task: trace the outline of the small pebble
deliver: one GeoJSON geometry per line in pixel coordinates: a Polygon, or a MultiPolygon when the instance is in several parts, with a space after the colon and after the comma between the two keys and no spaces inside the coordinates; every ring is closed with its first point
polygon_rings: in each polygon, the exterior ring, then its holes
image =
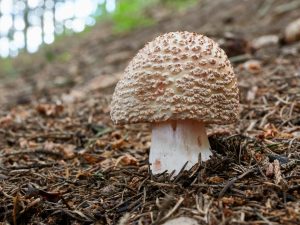
{"type": "Polygon", "coordinates": [[[179,218],[172,219],[164,223],[163,225],[199,225],[199,223],[194,219],[187,217],[177,217],[179,218]]]}

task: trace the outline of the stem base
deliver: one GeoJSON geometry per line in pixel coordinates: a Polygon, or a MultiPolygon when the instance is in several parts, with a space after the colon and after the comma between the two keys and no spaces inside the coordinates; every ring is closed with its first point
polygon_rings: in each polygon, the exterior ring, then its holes
{"type": "Polygon", "coordinates": [[[152,130],[152,140],[149,158],[150,167],[153,174],[163,173],[166,169],[169,173],[175,170],[175,176],[180,171],[186,162],[188,163],[185,169],[189,169],[198,162],[199,153],[201,153],[201,160],[204,161],[208,160],[212,154],[210,150],[210,145],[206,133],[204,124],[200,122],[188,120],[189,121],[168,121],[162,123],[154,124],[152,130]]]}

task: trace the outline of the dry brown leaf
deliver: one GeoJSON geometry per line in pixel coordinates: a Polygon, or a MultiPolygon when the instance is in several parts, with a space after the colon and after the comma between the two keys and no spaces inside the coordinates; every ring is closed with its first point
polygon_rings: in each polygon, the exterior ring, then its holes
{"type": "Polygon", "coordinates": [[[111,143],[111,147],[114,149],[119,149],[120,148],[126,143],[124,139],[120,139],[118,140],[117,140],[111,143]]]}
{"type": "Polygon", "coordinates": [[[275,126],[276,125],[272,124],[269,123],[264,126],[263,131],[258,137],[264,139],[271,138],[275,138],[289,139],[294,137],[295,136],[291,133],[284,132],[280,132],[275,126]]]}
{"type": "Polygon", "coordinates": [[[48,116],[57,116],[61,114],[64,110],[64,109],[63,105],[59,104],[39,104],[36,108],[37,112],[43,115],[48,116]]]}
{"type": "Polygon", "coordinates": [[[214,177],[210,177],[206,180],[210,183],[220,183],[224,182],[224,178],[222,178],[218,176],[212,176],[214,177]]]}
{"type": "Polygon", "coordinates": [[[259,162],[260,162],[264,159],[264,155],[258,152],[256,153],[255,154],[255,159],[259,162]]]}
{"type": "Polygon", "coordinates": [[[56,144],[56,148],[59,150],[64,154],[64,158],[69,159],[73,158],[75,155],[75,150],[76,146],[71,144],[66,144],[60,145],[62,144],[56,144]]]}
{"type": "Polygon", "coordinates": [[[234,199],[231,195],[230,197],[222,197],[221,202],[222,200],[222,203],[226,205],[230,205],[234,204],[234,199]]]}
{"type": "Polygon", "coordinates": [[[0,128],[5,128],[11,125],[12,125],[13,121],[12,117],[10,116],[12,115],[7,115],[5,116],[0,118],[0,128]]]}
{"type": "Polygon", "coordinates": [[[133,165],[135,166],[138,165],[138,160],[134,157],[128,154],[127,154],[123,156],[120,156],[116,161],[115,165],[116,167],[119,163],[120,164],[124,166],[133,165]]]}
{"type": "Polygon", "coordinates": [[[79,179],[87,179],[91,177],[92,175],[90,172],[86,171],[79,170],[77,174],[76,173],[76,178],[79,179]]]}
{"type": "Polygon", "coordinates": [[[105,158],[101,156],[95,154],[83,153],[82,156],[89,164],[93,164],[103,161],[105,158]]]}
{"type": "Polygon", "coordinates": [[[265,125],[263,129],[263,131],[258,137],[262,139],[269,138],[273,138],[277,136],[278,132],[277,127],[276,129],[275,125],[269,123],[265,125]]]}
{"type": "Polygon", "coordinates": [[[243,68],[248,72],[253,73],[251,74],[256,74],[260,73],[262,69],[261,62],[257,60],[249,60],[243,64],[243,68]]]}

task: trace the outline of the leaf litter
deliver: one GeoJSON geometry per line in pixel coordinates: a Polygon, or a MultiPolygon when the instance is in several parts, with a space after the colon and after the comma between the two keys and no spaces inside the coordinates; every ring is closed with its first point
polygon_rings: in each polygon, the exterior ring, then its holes
{"type": "Polygon", "coordinates": [[[186,13],[182,21],[182,27],[176,27],[176,18],[170,16],[161,21],[166,26],[145,28],[120,38],[116,37],[110,42],[104,37],[99,44],[103,51],[97,55],[92,55],[89,44],[74,51],[82,50],[82,58],[74,58],[68,68],[58,65],[47,68],[32,76],[38,80],[37,88],[26,94],[26,101],[20,100],[20,93],[10,96],[11,101],[3,102],[0,113],[0,222],[13,224],[162,224],[174,218],[182,216],[192,218],[200,224],[300,224],[300,66],[299,62],[300,52],[299,41],[289,44],[278,42],[270,44],[256,45],[255,49],[248,46],[256,39],[265,35],[278,35],[279,40],[284,31],[283,21],[287,24],[297,19],[297,7],[279,0],[266,2],[256,0],[254,6],[260,5],[259,10],[244,3],[231,0],[224,3],[203,0],[203,4],[186,13]],[[208,126],[210,144],[215,155],[205,163],[198,163],[188,171],[182,171],[174,178],[169,174],[151,175],[147,161],[151,138],[149,125],[142,124],[114,127],[109,116],[109,105],[114,85],[129,59],[149,38],[148,33],[164,32],[167,25],[182,30],[188,23],[194,31],[201,31],[211,35],[223,45],[234,65],[239,82],[241,109],[239,122],[229,126],[208,126]],[[235,7],[246,8],[264,22],[253,28],[256,18],[249,19],[246,14],[238,19],[249,22],[242,25],[234,22],[235,18],[224,18],[224,13],[216,11],[218,4],[222,4],[227,10],[226,16],[237,11],[235,7]],[[68,79],[72,81],[64,85],[55,86],[50,82],[56,74],[69,74],[68,79]],[[215,27],[209,27],[190,21],[205,21],[205,15],[215,11],[210,23],[215,23],[215,27]],[[106,64],[94,65],[91,57],[106,57],[106,64]],[[224,23],[232,30],[232,34],[225,34],[220,31],[224,23]],[[270,22],[270,18],[277,20],[279,10],[282,18],[279,23],[270,22]],[[106,77],[103,83],[96,84],[102,75],[106,77]],[[136,45],[128,45],[127,40],[136,40],[136,45]],[[81,77],[87,71],[91,71],[91,76],[81,77]],[[265,34],[260,31],[259,26],[265,26],[265,34]],[[83,67],[77,68],[77,64],[81,59],[83,67]],[[89,52],[89,63],[84,61],[89,52]],[[93,75],[98,68],[100,72],[97,76],[93,75]],[[240,35],[235,29],[235,25],[239,27],[240,35]],[[120,56],[117,52],[127,52],[120,56]],[[119,56],[115,60],[113,54],[119,56]],[[113,53],[107,59],[109,52],[113,53]],[[198,11],[204,12],[200,16],[198,11]]]}

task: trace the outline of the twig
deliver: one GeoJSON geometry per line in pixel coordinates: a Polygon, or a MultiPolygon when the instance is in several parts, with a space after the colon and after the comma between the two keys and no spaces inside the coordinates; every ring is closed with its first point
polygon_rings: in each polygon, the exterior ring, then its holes
{"type": "Polygon", "coordinates": [[[228,189],[229,188],[238,180],[241,179],[248,174],[256,170],[257,169],[256,167],[252,167],[252,168],[246,171],[242,174],[234,178],[227,182],[227,183],[220,193],[219,194],[219,198],[223,197],[226,192],[228,189]]]}
{"type": "Polygon", "coordinates": [[[20,166],[12,166],[6,167],[6,169],[13,170],[17,170],[28,169],[37,168],[39,169],[48,167],[52,167],[59,164],[55,163],[51,163],[45,164],[35,163],[35,164],[20,166]]]}
{"type": "Polygon", "coordinates": [[[300,7],[300,3],[299,0],[295,0],[295,1],[283,4],[280,5],[276,7],[274,11],[275,11],[276,14],[282,14],[292,10],[294,10],[300,7]]]}
{"type": "Polygon", "coordinates": [[[108,212],[113,211],[115,209],[128,202],[135,198],[140,196],[144,194],[143,192],[142,192],[138,194],[129,198],[126,200],[121,202],[114,207],[106,211],[108,212]]]}
{"type": "Polygon", "coordinates": [[[184,200],[183,196],[182,198],[181,196],[180,199],[179,199],[174,207],[160,220],[153,223],[155,224],[159,222],[163,221],[169,218],[178,208],[184,200]]]}
{"type": "Polygon", "coordinates": [[[4,154],[0,155],[0,157],[5,157],[17,155],[34,154],[42,154],[55,156],[60,157],[64,156],[61,154],[63,153],[57,152],[41,149],[36,149],[34,150],[25,150],[9,152],[4,154]]]}
{"type": "Polygon", "coordinates": [[[256,215],[259,217],[265,222],[269,225],[273,225],[274,224],[270,221],[260,213],[258,212],[256,212],[256,215]]]}
{"type": "Polygon", "coordinates": [[[230,58],[229,57],[230,62],[235,63],[241,62],[251,59],[251,56],[248,54],[242,54],[244,55],[240,55],[234,56],[230,58]]]}

